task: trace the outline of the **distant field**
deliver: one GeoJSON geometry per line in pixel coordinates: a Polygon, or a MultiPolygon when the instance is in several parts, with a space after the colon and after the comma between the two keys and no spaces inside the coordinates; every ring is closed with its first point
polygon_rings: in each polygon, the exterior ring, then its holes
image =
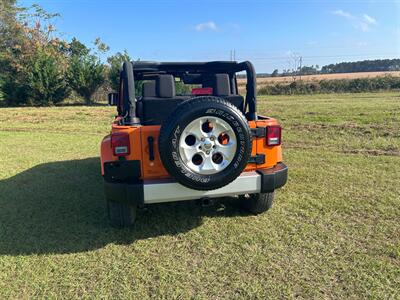
{"type": "Polygon", "coordinates": [[[103,106],[95,107],[2,108],[0,115],[0,299],[239,299],[400,299],[400,93],[388,93],[258,97],[260,113],[280,118],[283,127],[284,159],[290,168],[288,185],[278,191],[274,207],[263,215],[253,216],[241,211],[235,199],[225,198],[215,206],[202,208],[192,203],[172,203],[155,205],[140,214],[135,228],[119,231],[107,226],[98,156],[100,140],[110,131],[110,123],[115,113],[114,108],[103,106]]]}
{"type": "MultiPolygon", "coordinates": [[[[392,76],[400,77],[400,71],[396,71],[392,72],[369,72],[351,73],[329,74],[313,75],[309,75],[301,76],[301,79],[306,82],[311,82],[323,80],[347,79],[366,78],[370,78],[389,75],[392,76]]],[[[279,83],[288,83],[293,82],[293,76],[288,76],[286,77],[275,77],[257,78],[257,83],[259,87],[266,85],[273,85],[279,83]]],[[[238,83],[239,87],[243,87],[246,83],[246,79],[238,79],[238,83]]],[[[296,78],[299,79],[299,77],[296,78]]]]}

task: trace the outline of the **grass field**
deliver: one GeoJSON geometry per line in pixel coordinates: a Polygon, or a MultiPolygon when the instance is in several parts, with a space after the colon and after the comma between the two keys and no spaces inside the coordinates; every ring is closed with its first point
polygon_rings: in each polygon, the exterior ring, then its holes
{"type": "Polygon", "coordinates": [[[284,159],[290,168],[288,184],[278,192],[274,207],[266,214],[253,216],[241,211],[235,199],[224,199],[214,207],[202,208],[190,202],[155,205],[141,213],[135,229],[115,230],[107,226],[98,157],[100,140],[108,131],[115,109],[107,107],[13,108],[0,110],[0,299],[31,298],[77,298],[250,299],[298,298],[303,299],[400,299],[400,93],[376,93],[259,98],[260,113],[278,117],[284,126],[284,159]]]}

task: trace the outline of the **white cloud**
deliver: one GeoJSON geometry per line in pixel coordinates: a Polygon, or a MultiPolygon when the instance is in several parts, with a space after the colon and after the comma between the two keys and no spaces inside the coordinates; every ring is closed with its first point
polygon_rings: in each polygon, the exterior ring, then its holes
{"type": "Polygon", "coordinates": [[[376,19],[366,14],[364,14],[363,17],[364,21],[369,24],[374,25],[378,24],[377,23],[376,19]]]}
{"type": "Polygon", "coordinates": [[[194,27],[196,31],[200,31],[207,30],[217,31],[218,29],[217,25],[212,21],[208,21],[210,22],[200,23],[198,24],[194,27]]]}
{"type": "Polygon", "coordinates": [[[355,23],[355,28],[358,29],[363,32],[367,32],[371,29],[370,28],[369,24],[368,24],[364,22],[360,22],[356,24],[355,23]]]}
{"type": "Polygon", "coordinates": [[[371,28],[371,26],[375,26],[378,24],[376,19],[373,17],[367,14],[363,14],[362,16],[357,16],[342,10],[341,9],[330,12],[334,15],[347,19],[352,24],[354,28],[363,32],[368,32],[371,28]]]}
{"type": "Polygon", "coordinates": [[[332,11],[332,14],[335,15],[349,19],[353,19],[355,18],[351,13],[344,11],[340,9],[338,10],[332,11]]]}

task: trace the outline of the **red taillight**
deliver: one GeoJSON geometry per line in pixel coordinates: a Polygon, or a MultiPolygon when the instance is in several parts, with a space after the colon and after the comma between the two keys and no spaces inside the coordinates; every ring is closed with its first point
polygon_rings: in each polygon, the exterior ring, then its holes
{"type": "Polygon", "coordinates": [[[268,126],[267,129],[267,141],[266,141],[268,146],[276,146],[281,144],[281,128],[279,125],[276,125],[272,126],[268,126]]]}
{"type": "Polygon", "coordinates": [[[207,87],[203,88],[193,88],[192,91],[192,95],[212,95],[213,93],[213,88],[207,87]]]}
{"type": "Polygon", "coordinates": [[[120,133],[116,132],[118,133],[113,133],[111,136],[111,145],[113,152],[114,156],[126,156],[130,154],[130,149],[129,134],[127,133],[120,133]]]}

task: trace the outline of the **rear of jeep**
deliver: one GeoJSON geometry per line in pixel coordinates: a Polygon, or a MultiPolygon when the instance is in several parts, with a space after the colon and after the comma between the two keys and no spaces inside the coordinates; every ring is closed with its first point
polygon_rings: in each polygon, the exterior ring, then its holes
{"type": "Polygon", "coordinates": [[[250,62],[163,63],[147,62],[125,62],[121,71],[119,92],[109,95],[109,103],[117,106],[117,115],[112,125],[111,133],[104,138],[101,145],[101,167],[104,180],[109,220],[112,226],[123,227],[132,225],[136,217],[137,209],[148,204],[177,201],[201,199],[210,199],[228,196],[238,196],[244,207],[252,213],[259,214],[269,209],[272,204],[275,190],[283,186],[287,180],[287,166],[282,162],[281,135],[281,128],[276,119],[257,115],[256,106],[256,80],[254,68],[250,62]],[[239,96],[236,74],[245,71],[247,76],[246,97],[239,96]]]}

